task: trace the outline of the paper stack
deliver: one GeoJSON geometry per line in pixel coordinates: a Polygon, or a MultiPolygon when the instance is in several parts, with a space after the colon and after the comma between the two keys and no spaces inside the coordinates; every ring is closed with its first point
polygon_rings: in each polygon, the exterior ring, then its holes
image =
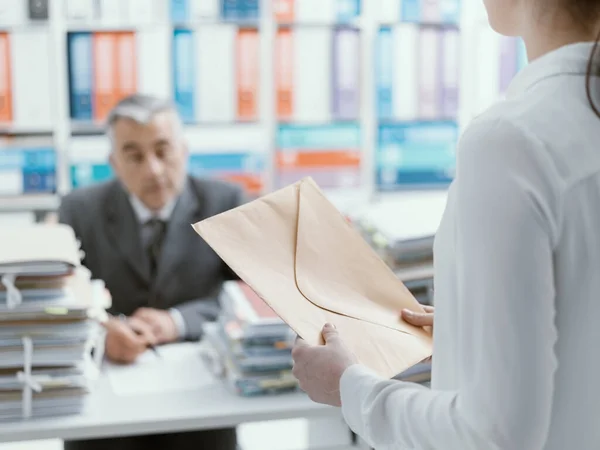
{"type": "Polygon", "coordinates": [[[32,225],[16,228],[0,229],[0,420],[78,413],[82,410],[102,352],[102,328],[99,322],[103,319],[104,303],[104,289],[91,283],[89,271],[80,265],[79,250],[72,228],[62,225],[32,225]]]}
{"type": "Polygon", "coordinates": [[[291,350],[295,337],[289,326],[278,317],[271,308],[244,283],[236,281],[229,281],[224,284],[221,299],[222,315],[216,323],[207,323],[204,330],[206,343],[216,356],[211,363],[218,374],[224,377],[229,387],[237,394],[248,396],[289,391],[297,388],[297,383],[291,373],[292,365],[291,350]]]}
{"type": "Polygon", "coordinates": [[[363,236],[395,273],[421,304],[432,304],[433,272],[433,243],[446,203],[446,192],[431,192],[418,195],[392,197],[370,205],[352,217],[352,222],[363,236]]]}

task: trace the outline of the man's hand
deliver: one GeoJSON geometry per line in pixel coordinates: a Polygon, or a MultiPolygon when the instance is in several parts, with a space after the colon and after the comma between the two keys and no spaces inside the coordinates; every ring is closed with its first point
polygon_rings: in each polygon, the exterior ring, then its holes
{"type": "Polygon", "coordinates": [[[174,342],[179,338],[178,330],[171,314],[167,311],[151,308],[139,308],[134,312],[133,317],[142,321],[149,326],[156,337],[158,344],[162,344],[174,342]]]}
{"type": "Polygon", "coordinates": [[[112,318],[104,325],[107,331],[105,349],[106,356],[111,360],[118,363],[126,364],[133,363],[139,355],[145,351],[151,345],[155,345],[157,340],[151,329],[147,324],[140,320],[135,318],[129,318],[126,322],[117,318],[112,318]]]}

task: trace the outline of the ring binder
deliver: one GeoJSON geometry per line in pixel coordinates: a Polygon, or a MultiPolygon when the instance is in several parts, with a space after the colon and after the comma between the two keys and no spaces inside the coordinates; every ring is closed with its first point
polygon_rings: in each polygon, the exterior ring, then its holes
{"type": "Polygon", "coordinates": [[[7,273],[2,276],[1,280],[2,284],[6,287],[7,295],[6,301],[8,309],[14,309],[22,303],[22,295],[19,289],[16,287],[15,282],[17,275],[13,273],[7,273]]]}

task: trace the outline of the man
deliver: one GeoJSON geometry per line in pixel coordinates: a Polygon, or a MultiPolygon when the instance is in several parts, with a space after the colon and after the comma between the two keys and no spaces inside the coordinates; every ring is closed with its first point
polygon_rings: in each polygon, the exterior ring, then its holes
{"type": "MultiPolygon", "coordinates": [[[[234,276],[223,262],[191,228],[192,223],[235,207],[242,203],[241,190],[223,182],[198,179],[187,175],[187,150],[180,119],[169,102],[147,96],[135,95],[121,100],[108,117],[108,135],[112,148],[110,158],[117,180],[75,191],[62,200],[58,220],[71,226],[80,240],[84,254],[83,264],[91,271],[93,277],[104,280],[112,296],[111,318],[107,325],[106,357],[121,363],[132,363],[149,345],[200,339],[203,322],[214,320],[219,311],[217,297],[223,281],[234,276]]],[[[93,449],[132,450],[145,448],[202,449],[236,449],[235,429],[212,431],[88,441],[65,442],[66,450],[93,449]]]]}

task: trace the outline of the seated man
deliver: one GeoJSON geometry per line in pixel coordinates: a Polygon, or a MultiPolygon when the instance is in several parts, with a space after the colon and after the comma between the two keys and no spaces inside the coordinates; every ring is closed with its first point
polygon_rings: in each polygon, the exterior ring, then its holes
{"type": "MultiPolygon", "coordinates": [[[[110,162],[117,176],[116,180],[72,192],[62,200],[58,220],[71,226],[81,242],[84,258],[83,262],[95,278],[104,280],[113,300],[110,312],[112,317],[107,325],[106,357],[122,363],[131,363],[151,344],[200,339],[203,322],[215,319],[219,311],[217,297],[223,281],[234,276],[224,263],[194,231],[190,224],[240,205],[243,199],[239,189],[223,182],[206,180],[188,176],[186,171],[188,154],[180,119],[169,102],[147,96],[135,95],[123,100],[115,106],[108,119],[108,134],[112,147],[110,162]]],[[[197,432],[87,441],[65,442],[65,450],[94,449],[129,450],[147,448],[232,450],[236,448],[236,429],[197,432]]]]}

